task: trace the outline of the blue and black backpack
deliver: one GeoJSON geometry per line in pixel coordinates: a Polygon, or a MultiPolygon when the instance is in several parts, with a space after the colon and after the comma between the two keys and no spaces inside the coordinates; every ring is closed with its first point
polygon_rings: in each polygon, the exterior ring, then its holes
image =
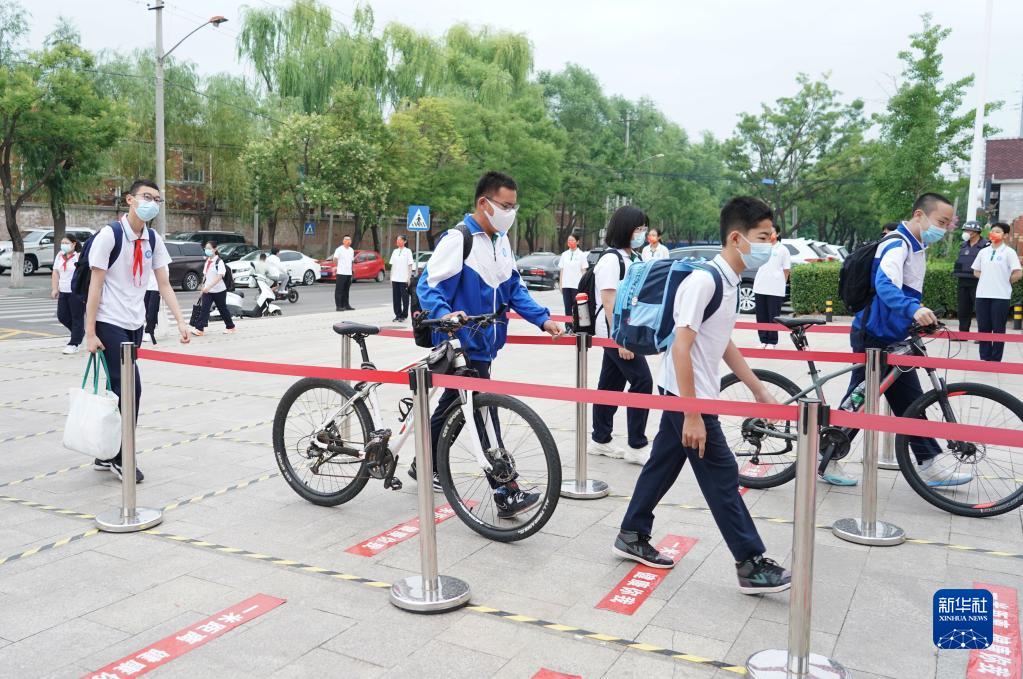
{"type": "MultiPolygon", "coordinates": [[[[86,240],[83,246],[72,277],[71,287],[72,292],[82,297],[87,297],[91,278],[91,267],[89,261],[89,256],[94,239],[102,230],[102,228],[86,240]]],[[[115,221],[105,225],[112,229],[114,237],[114,244],[111,250],[107,268],[109,269],[117,259],[122,249],[123,243],[123,227],[120,221],[115,221]]],[[[151,252],[155,249],[156,239],[153,229],[146,226],[147,236],[151,252]]]]}
{"type": "Polygon", "coordinates": [[[690,258],[682,260],[666,259],[632,263],[617,290],[611,337],[620,346],[640,355],[652,355],[661,353],[669,348],[674,338],[674,302],[678,287],[687,276],[697,270],[707,271],[714,278],[715,290],[703,316],[704,322],[717,311],[722,301],[723,287],[721,273],[713,266],[699,259],[690,258]]]}

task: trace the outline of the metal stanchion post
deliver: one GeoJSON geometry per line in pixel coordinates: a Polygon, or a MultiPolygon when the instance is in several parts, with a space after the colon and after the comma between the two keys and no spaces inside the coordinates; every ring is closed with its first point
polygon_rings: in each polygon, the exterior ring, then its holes
{"type": "MultiPolygon", "coordinates": [[[[609,487],[605,482],[587,478],[587,441],[589,428],[588,421],[588,404],[579,402],[576,406],[576,434],[575,479],[563,481],[560,496],[576,499],[598,499],[609,495],[609,487]]],[[[588,350],[592,345],[592,336],[586,333],[580,333],[576,336],[577,366],[576,387],[584,390],[587,386],[587,364],[588,350]]]]}
{"type": "Polygon", "coordinates": [[[400,608],[414,612],[429,613],[451,610],[468,603],[471,593],[467,582],[448,576],[438,575],[436,533],[433,487],[430,481],[433,477],[433,464],[431,448],[429,402],[430,374],[426,366],[420,365],[410,373],[410,381],[413,392],[413,406],[416,465],[420,481],[417,485],[419,517],[419,537],[421,557],[421,575],[402,579],[392,585],[390,596],[391,603],[400,608]]]}
{"type": "MultiPolygon", "coordinates": [[[[866,429],[864,440],[861,517],[840,519],[834,523],[832,529],[835,536],[848,541],[873,546],[893,546],[905,542],[905,532],[900,528],[892,524],[877,520],[877,480],[879,431],[866,429]]],[[[882,367],[882,350],[871,348],[866,350],[865,413],[875,415],[880,413],[880,386],[882,367]]]]}
{"type": "MultiPolygon", "coordinates": [[[[895,436],[890,432],[881,432],[880,447],[877,468],[887,470],[899,470],[899,466],[895,454],[895,436]]],[[[891,409],[886,399],[881,402],[881,414],[886,417],[891,416],[891,409]]]]}
{"type": "Polygon", "coordinates": [[[815,520],[816,470],[820,424],[826,423],[828,411],[819,400],[803,398],[799,402],[799,413],[797,447],[797,466],[795,496],[789,618],[788,650],[772,649],[757,652],[748,659],[746,665],[747,674],[753,679],[844,679],[850,676],[844,667],[832,659],[810,652],[810,627],[811,623],[815,520]]]}
{"type": "Polygon", "coordinates": [[[122,477],[122,507],[101,513],[95,519],[96,526],[102,531],[121,533],[141,531],[162,523],[163,517],[163,510],[136,507],[136,486],[135,433],[136,399],[135,363],[137,356],[136,344],[124,341],[121,345],[120,359],[121,391],[120,405],[122,424],[122,437],[121,461],[122,477]]]}

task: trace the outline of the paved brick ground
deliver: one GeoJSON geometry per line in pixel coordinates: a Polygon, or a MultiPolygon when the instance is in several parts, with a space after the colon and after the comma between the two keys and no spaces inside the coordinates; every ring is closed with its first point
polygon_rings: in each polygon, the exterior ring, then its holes
{"type": "MultiPolygon", "coordinates": [[[[287,603],[158,669],[159,676],[531,677],[542,668],[589,677],[725,677],[737,674],[699,659],[741,665],[752,651],[786,645],[788,596],[746,597],[736,590],[731,560],[707,512],[677,505],[706,506],[687,470],[658,513],[656,539],[668,532],[697,539],[696,544],[634,616],[594,608],[631,568],[608,553],[639,468],[606,458],[590,458],[590,475],[610,483],[614,496],[593,502],[562,500],[552,521],[535,537],[512,545],[487,542],[453,518],[437,527],[441,572],[466,579],[473,588],[473,608],[438,616],[414,616],[391,607],[385,588],[325,574],[321,569],[385,583],[417,572],[419,551],[415,538],[371,558],[347,554],[345,548],[416,515],[415,484],[395,494],[372,482],[355,501],[332,509],[303,502],[277,475],[269,439],[274,407],[292,378],[143,363],[144,392],[138,434],[139,462],[148,479],[139,489],[140,505],[172,506],[157,534],[96,535],[87,516],[117,505],[121,491],[114,476],[79,466],[89,461],[60,446],[67,389],[80,374],[85,356],[62,357],[59,339],[0,343],[0,557],[13,556],[0,565],[0,677],[82,676],[259,592],[286,599],[287,603]]],[[[914,543],[888,549],[853,546],[817,531],[813,649],[841,661],[859,677],[964,677],[966,654],[936,651],[930,641],[931,596],[936,588],[984,581],[1023,589],[1019,559],[914,543]]],[[[161,349],[235,358],[337,365],[340,351],[327,314],[243,322],[236,336],[209,335],[186,347],[166,342],[161,349]]],[[[957,518],[924,504],[895,472],[880,472],[880,513],[915,538],[1019,554],[1023,550],[1020,512],[982,521],[957,518]]],[[[507,347],[495,368],[496,378],[571,386],[575,377],[570,347],[507,347]]],[[[788,564],[792,526],[774,519],[791,518],[793,485],[745,495],[771,554],[788,564]]],[[[573,404],[535,401],[557,438],[567,478],[573,477],[573,404]]],[[[860,490],[819,487],[818,524],[858,513],[860,490]]],[[[417,356],[409,341],[371,339],[372,356],[382,368],[397,367],[417,356]]],[[[814,348],[845,350],[843,336],[814,335],[814,348]]],[[[788,362],[758,361],[799,381],[803,368],[788,362]]],[[[1022,379],[971,375],[1020,394],[1022,379]]],[[[352,317],[369,323],[389,320],[386,308],[361,310],[352,317]]],[[[739,346],[755,346],[754,333],[738,332],[739,346]]],[[[1019,345],[1009,345],[1006,359],[1023,361],[1019,345]]],[[[594,350],[590,384],[595,384],[600,361],[594,350]]],[[[389,386],[383,393],[399,397],[403,390],[389,386]]],[[[961,347],[975,359],[976,346],[961,347]]],[[[517,321],[514,332],[531,332],[517,321]]]]}

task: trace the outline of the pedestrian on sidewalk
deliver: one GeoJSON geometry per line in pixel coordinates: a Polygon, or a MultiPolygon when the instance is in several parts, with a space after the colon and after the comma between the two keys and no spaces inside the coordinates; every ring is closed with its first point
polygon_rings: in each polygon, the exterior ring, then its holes
{"type": "Polygon", "coordinates": [[[660,231],[656,227],[652,227],[648,230],[646,238],[648,244],[642,249],[642,261],[648,261],[669,258],[668,248],[661,243],[660,231]]]}
{"type": "MultiPolygon", "coordinates": [[[[665,411],[649,457],[639,476],[611,553],[655,568],[672,569],[675,561],[661,554],[650,543],[656,506],[675,482],[687,459],[715,522],[734,559],[740,592],[747,594],[782,592],[790,587],[790,573],[763,554],[767,551],[740,493],[738,465],[719,424],[718,415],[665,411]]],[[[722,297],[716,311],[704,320],[705,312],[715,294],[717,283],[709,271],[695,270],[681,282],[673,300],[675,335],[671,348],[663,356],[658,384],[661,395],[706,399],[719,399],[721,360],[750,388],[758,403],[773,404],[777,402],[748,365],[731,338],[738,315],[737,300],[741,272],[764,263],[771,255],[772,210],[765,202],[753,197],[737,197],[728,202],[720,213],[721,252],[711,262],[722,278],[722,297]]]]}
{"type": "Polygon", "coordinates": [[[70,340],[61,353],[66,355],[77,353],[84,336],[84,320],[85,308],[84,301],[80,296],[73,293],[71,288],[72,278],[79,259],[81,245],[73,234],[66,234],[60,242],[60,252],[56,255],[52,268],[51,298],[58,300],[57,316],[60,323],[70,331],[70,340]]]}
{"type": "Polygon", "coordinates": [[[151,344],[156,345],[155,331],[159,321],[160,297],[159,288],[155,274],[151,274],[149,280],[144,298],[145,312],[145,325],[144,334],[149,335],[151,344]]]}
{"type": "Polygon", "coordinates": [[[390,268],[390,276],[392,287],[392,305],[395,316],[393,320],[397,322],[404,322],[408,317],[410,300],[409,283],[414,267],[414,262],[411,250],[406,246],[407,242],[403,234],[396,237],[396,247],[391,254],[389,262],[390,268]]]}
{"type": "Polygon", "coordinates": [[[958,327],[960,332],[970,332],[972,319],[976,309],[976,303],[978,280],[974,274],[973,265],[982,249],[988,246],[989,242],[981,236],[981,224],[976,221],[969,221],[963,227],[963,242],[954,266],[954,271],[957,281],[957,307],[958,327]]]}
{"type": "Polygon", "coordinates": [[[335,303],[336,311],[351,311],[355,309],[350,305],[349,295],[353,277],[353,266],[355,251],[351,246],[352,242],[351,236],[343,236],[342,244],[334,252],[331,258],[335,261],[336,268],[335,279],[335,303]]]}
{"type": "MultiPolygon", "coordinates": [[[[979,253],[972,265],[973,272],[978,280],[976,291],[976,308],[979,332],[1005,334],[1013,283],[1019,281],[1023,272],[1018,254],[1004,242],[1011,230],[1007,223],[999,222],[992,225],[988,235],[990,246],[979,253]]],[[[979,345],[980,359],[986,361],[1001,362],[1003,356],[1004,342],[981,341],[979,345]]]]}
{"type": "Polygon", "coordinates": [[[565,315],[571,316],[573,311],[576,296],[578,292],[578,286],[582,276],[588,267],[587,253],[579,251],[577,239],[574,235],[569,235],[566,241],[567,250],[562,253],[558,262],[559,274],[559,286],[562,292],[565,315]]]}
{"type": "MultiPolygon", "coordinates": [[[[774,319],[781,314],[787,284],[791,269],[791,257],[787,248],[778,241],[777,231],[773,230],[771,236],[771,252],[770,259],[756,271],[753,287],[757,323],[775,323],[774,319]]],[[[758,330],[759,338],[762,344],[761,349],[775,348],[778,343],[778,332],[770,330],[758,330]]]]}
{"type": "Polygon", "coordinates": [[[226,265],[220,257],[215,242],[206,242],[204,252],[207,258],[204,267],[204,280],[200,300],[201,304],[199,317],[195,326],[191,331],[194,336],[203,336],[205,329],[208,324],[211,307],[215,304],[225,325],[224,334],[233,334],[237,331],[226,302],[227,287],[223,279],[226,274],[226,265]]]}
{"type": "MultiPolygon", "coordinates": [[[[161,237],[147,224],[159,214],[162,201],[159,189],[153,181],[141,178],[133,183],[124,199],[130,210],[114,224],[105,226],[93,236],[89,256],[91,274],[86,305],[85,336],[86,348],[91,353],[103,350],[110,373],[111,390],[120,398],[122,389],[119,366],[121,359],[121,342],[129,342],[140,345],[145,322],[144,298],[149,275],[155,274],[161,296],[176,319],[181,343],[189,343],[190,337],[168,276],[168,265],[171,259],[161,237]],[[118,256],[111,262],[110,258],[120,237],[118,256]]],[[[121,479],[121,452],[110,461],[94,460],[94,469],[110,471],[121,479]]],[[[139,372],[136,366],[135,377],[136,418],[142,390],[139,372]]],[[[136,481],[141,483],[145,476],[136,466],[136,481]]]]}
{"type": "MultiPolygon", "coordinates": [[[[597,310],[595,322],[595,335],[599,338],[609,339],[618,286],[632,263],[640,259],[638,251],[645,241],[648,222],[646,214],[635,206],[623,206],[613,214],[607,226],[605,240],[608,248],[594,266],[594,289],[597,296],[597,310]]],[[[628,450],[624,451],[613,442],[613,420],[618,406],[594,404],[592,410],[593,425],[588,452],[641,465],[645,462],[646,456],[642,450],[650,444],[645,434],[649,411],[642,408],[627,408],[627,434],[628,450]]],[[[604,347],[597,389],[623,392],[628,383],[630,393],[652,394],[652,377],[645,357],[623,348],[616,349],[604,347]]]]}

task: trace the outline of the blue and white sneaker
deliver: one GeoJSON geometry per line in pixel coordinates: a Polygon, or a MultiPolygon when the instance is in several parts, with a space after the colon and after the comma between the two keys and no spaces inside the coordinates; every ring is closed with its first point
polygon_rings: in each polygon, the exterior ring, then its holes
{"type": "Polygon", "coordinates": [[[949,466],[945,467],[940,467],[935,464],[936,458],[931,458],[918,465],[919,474],[922,480],[930,487],[950,487],[962,485],[969,483],[973,480],[973,475],[971,471],[961,472],[956,472],[953,467],[949,466]]]}
{"type": "Polygon", "coordinates": [[[828,466],[823,474],[818,473],[818,479],[830,485],[847,487],[858,485],[858,480],[845,474],[839,462],[832,462],[828,466]]]}

